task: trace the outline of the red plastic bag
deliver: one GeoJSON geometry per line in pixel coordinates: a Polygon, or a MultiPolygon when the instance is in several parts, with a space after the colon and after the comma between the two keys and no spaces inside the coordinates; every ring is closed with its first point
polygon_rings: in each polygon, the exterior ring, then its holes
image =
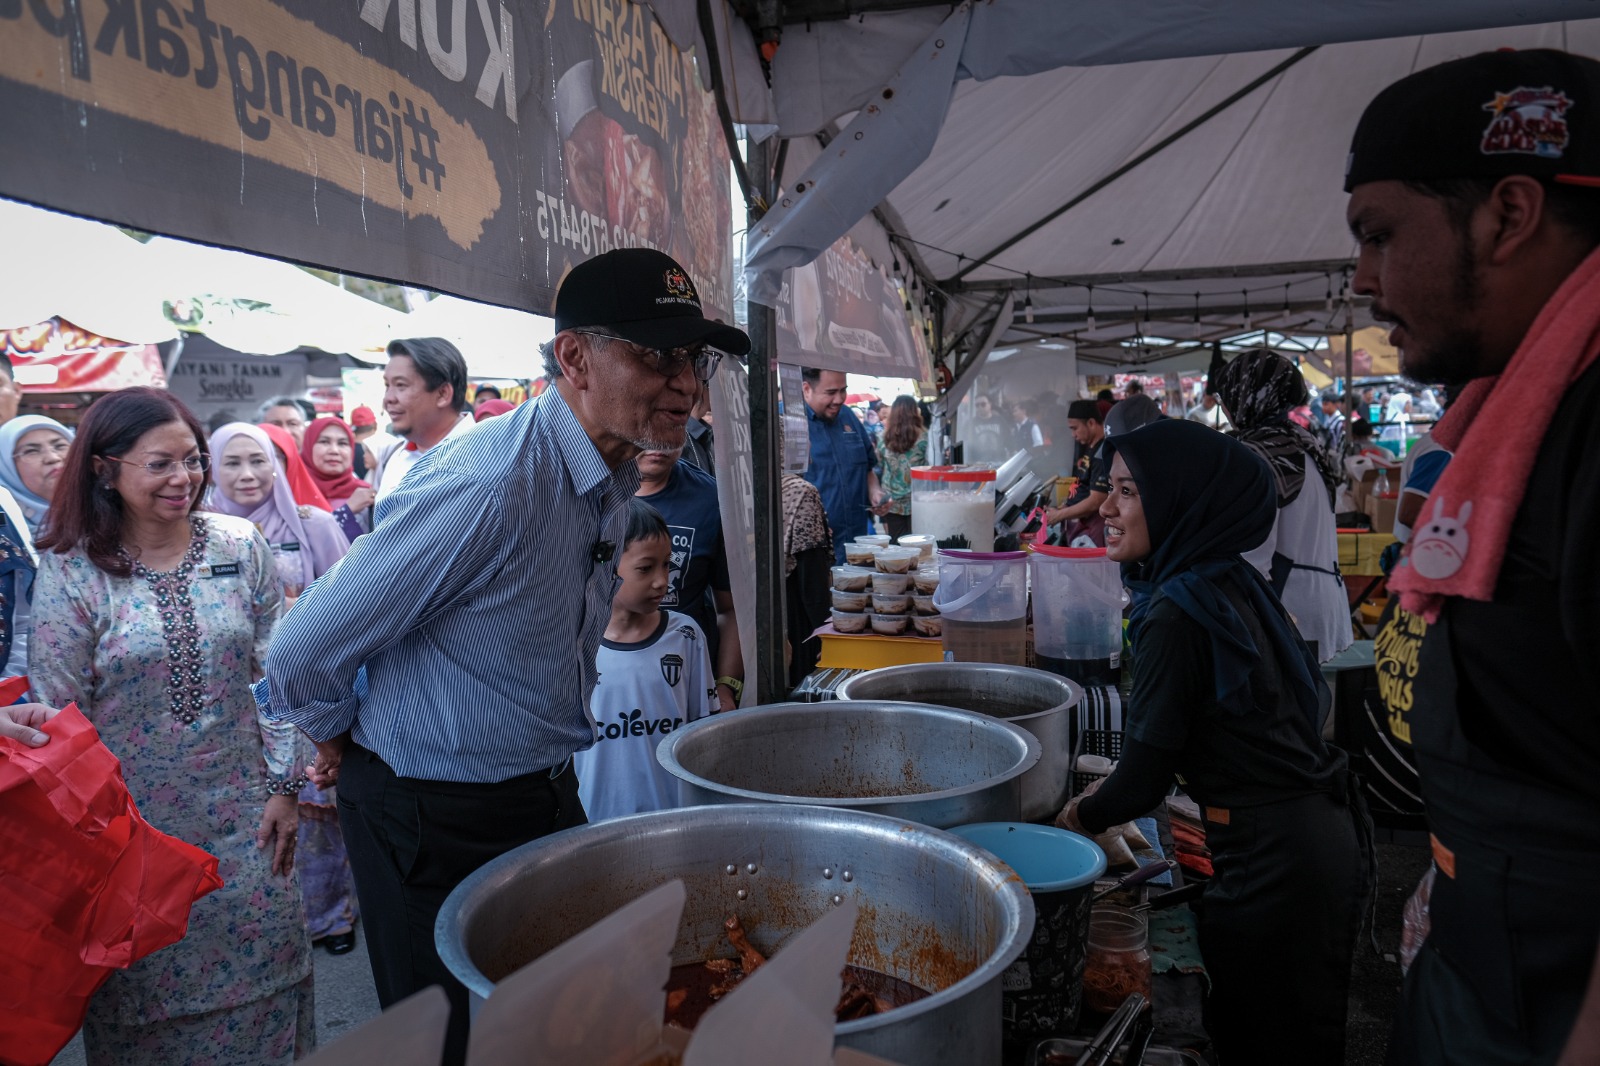
{"type": "Polygon", "coordinates": [[[183,938],[193,902],[222,886],[216,858],[149,825],[139,814],[122,777],[119,763],[75,705],[69,705],[42,727],[52,740],[39,749],[0,737],[0,944],[0,1062],[12,1066],[45,1066],[81,1027],[91,996],[110,973],[183,938]]]}

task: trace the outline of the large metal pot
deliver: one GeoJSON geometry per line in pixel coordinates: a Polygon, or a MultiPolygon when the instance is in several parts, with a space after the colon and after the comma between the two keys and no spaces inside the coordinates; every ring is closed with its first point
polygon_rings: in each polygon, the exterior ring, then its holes
{"type": "Polygon", "coordinates": [[[512,851],[475,872],[448,897],[436,924],[436,945],[447,968],[468,987],[476,1009],[498,981],[661,883],[682,878],[688,896],[674,951],[675,965],[732,956],[722,922],[737,913],[757,948],[769,954],[843,898],[861,908],[849,961],[929,989],[931,996],[888,1013],[837,1025],[836,1041],[911,1066],[998,1066],[1001,1054],[1001,974],[1025,947],[1035,923],[1031,897],[1015,874],[991,854],[951,835],[883,816],[800,805],[751,804],[677,809],[616,819],[555,834],[512,851]]]}
{"type": "Polygon", "coordinates": [[[879,813],[940,828],[991,820],[1015,820],[1021,809],[1021,776],[1040,759],[1040,743],[1021,728],[980,714],[909,703],[780,703],[704,718],[671,733],[658,747],[659,764],[679,779],[679,799],[682,806],[759,802],[823,805],[879,813]]]}
{"type": "Polygon", "coordinates": [[[939,662],[879,668],[851,677],[836,689],[840,700],[903,701],[952,707],[1000,718],[1025,729],[1040,740],[1041,759],[1022,779],[1022,820],[1037,821],[1054,818],[1068,800],[1072,719],[1084,692],[1077,683],[1049,672],[1020,666],[966,662],[939,662]]]}

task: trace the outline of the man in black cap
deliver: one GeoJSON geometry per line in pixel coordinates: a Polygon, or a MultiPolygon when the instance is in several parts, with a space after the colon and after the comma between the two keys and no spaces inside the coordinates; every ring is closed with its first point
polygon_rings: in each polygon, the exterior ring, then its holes
{"type": "Polygon", "coordinates": [[[1104,546],[1104,521],[1098,510],[1110,492],[1110,485],[1106,462],[1100,446],[1105,436],[1103,417],[1097,401],[1080,399],[1068,405],[1067,421],[1073,439],[1080,449],[1073,471],[1076,481],[1073,492],[1060,508],[1046,508],[1045,519],[1048,525],[1063,524],[1058,543],[1077,547],[1104,546]]]}
{"type": "Polygon", "coordinates": [[[658,251],[630,249],[605,253],[572,269],[557,294],[555,338],[542,351],[550,385],[540,398],[427,451],[378,507],[378,526],[279,623],[265,666],[271,689],[270,716],[296,724],[318,745],[314,781],[339,785],[339,812],[359,896],[379,999],[384,1008],[431,984],[443,985],[453,1005],[445,1062],[463,1062],[467,1035],[467,992],[442,964],[434,945],[434,920],[448,893],[480,865],[532,839],[585,822],[570,756],[594,742],[587,704],[595,683],[594,658],[607,621],[629,500],[640,483],[634,459],[641,451],[681,449],[691,408],[722,352],[745,354],[750,342],[742,331],[705,318],[694,286],[680,264],[658,251]],[[364,666],[367,692],[356,698],[357,672],[364,666]]]}
{"type": "MultiPolygon", "coordinates": [[[[1437,868],[1431,896],[1431,930],[1408,974],[1388,1058],[1393,1063],[1554,1062],[1573,1028],[1600,941],[1594,886],[1600,883],[1600,716],[1594,713],[1600,654],[1600,256],[1600,62],[1566,53],[1541,50],[1485,53],[1420,71],[1384,89],[1367,109],[1355,133],[1347,169],[1348,221],[1361,246],[1354,290],[1372,296],[1374,317],[1390,322],[1405,376],[1465,388],[1433,434],[1456,456],[1434,487],[1391,584],[1406,608],[1430,620],[1415,654],[1410,721],[1437,868]]],[[[1591,1046],[1567,1061],[1598,1061],[1591,1046]]]]}

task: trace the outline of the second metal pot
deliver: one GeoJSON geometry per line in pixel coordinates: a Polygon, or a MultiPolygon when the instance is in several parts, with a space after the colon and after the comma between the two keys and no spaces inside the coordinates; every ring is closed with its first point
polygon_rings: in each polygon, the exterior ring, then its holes
{"type": "Polygon", "coordinates": [[[1073,716],[1083,696],[1082,688],[1070,680],[1042,670],[1010,665],[966,662],[939,662],[879,668],[851,677],[837,688],[838,700],[903,701],[952,707],[1000,718],[1025,729],[1040,741],[1041,759],[1022,779],[1022,820],[1037,821],[1052,819],[1067,802],[1073,716]]]}
{"type": "Polygon", "coordinates": [[[679,799],[684,806],[756,802],[810,804],[878,813],[943,829],[976,821],[1015,820],[1021,811],[1021,778],[1040,758],[1040,742],[1021,728],[984,715],[915,703],[835,702],[773,704],[701,719],[670,734],[658,747],[658,762],[679,780],[679,799]]]}

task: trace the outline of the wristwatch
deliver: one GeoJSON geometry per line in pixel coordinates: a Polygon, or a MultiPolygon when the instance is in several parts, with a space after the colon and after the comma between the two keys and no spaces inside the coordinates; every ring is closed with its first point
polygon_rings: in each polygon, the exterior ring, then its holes
{"type": "Polygon", "coordinates": [[[730,676],[723,676],[716,678],[716,683],[717,687],[726,686],[732,691],[735,703],[741,701],[744,686],[743,682],[730,676]]]}

